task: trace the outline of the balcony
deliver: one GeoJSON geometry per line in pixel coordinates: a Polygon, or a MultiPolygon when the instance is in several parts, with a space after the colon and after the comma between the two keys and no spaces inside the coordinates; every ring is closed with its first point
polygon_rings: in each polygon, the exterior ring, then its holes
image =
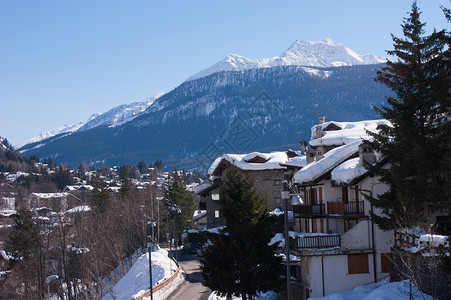
{"type": "Polygon", "coordinates": [[[340,215],[363,215],[364,213],[364,201],[352,202],[345,203],[340,201],[338,202],[327,202],[327,211],[329,215],[333,214],[340,215]]]}
{"type": "Polygon", "coordinates": [[[325,204],[314,204],[312,205],[294,205],[293,207],[294,217],[321,217],[325,215],[325,204]]]}
{"type": "Polygon", "coordinates": [[[300,251],[308,249],[323,249],[327,248],[340,247],[341,243],[340,236],[339,234],[335,234],[313,233],[308,233],[296,237],[292,243],[292,249],[296,251],[300,251]]]}

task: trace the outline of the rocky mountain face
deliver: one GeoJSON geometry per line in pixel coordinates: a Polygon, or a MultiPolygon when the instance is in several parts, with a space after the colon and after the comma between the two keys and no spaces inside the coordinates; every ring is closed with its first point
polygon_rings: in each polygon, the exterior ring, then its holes
{"type": "Polygon", "coordinates": [[[159,157],[168,166],[205,169],[218,156],[224,152],[229,153],[297,149],[299,139],[307,140],[310,135],[310,129],[317,121],[318,115],[325,115],[327,120],[346,121],[354,121],[378,118],[371,106],[385,103],[385,97],[389,92],[385,87],[373,81],[375,70],[382,65],[354,65],[356,66],[321,67],[281,66],[233,71],[224,71],[195,79],[188,80],[170,92],[160,97],[146,110],[129,121],[116,126],[101,125],[84,131],[79,130],[69,135],[62,135],[23,146],[20,150],[27,156],[35,154],[39,157],[53,157],[54,161],[76,166],[83,162],[97,164],[114,164],[133,163],[140,160],[153,161],[159,157]]]}
{"type": "Polygon", "coordinates": [[[12,150],[10,145],[8,141],[7,140],[7,139],[0,137],[0,151],[3,152],[9,151],[12,150]]]}

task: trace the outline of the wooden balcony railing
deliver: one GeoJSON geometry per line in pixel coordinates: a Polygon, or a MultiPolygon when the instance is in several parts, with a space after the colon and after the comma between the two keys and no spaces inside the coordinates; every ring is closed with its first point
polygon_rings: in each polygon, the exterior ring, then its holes
{"type": "Polygon", "coordinates": [[[329,248],[338,247],[341,245],[340,234],[326,234],[328,235],[308,236],[299,236],[294,239],[294,244],[292,241],[292,249],[298,251],[309,249],[316,249],[329,248]]]}
{"type": "Polygon", "coordinates": [[[327,212],[329,215],[331,214],[346,215],[364,214],[364,204],[363,200],[358,202],[350,202],[346,203],[342,202],[327,202],[327,212]]]}
{"type": "Polygon", "coordinates": [[[293,208],[294,216],[297,217],[306,217],[323,216],[325,213],[325,204],[314,204],[312,205],[294,205],[293,208]]]}

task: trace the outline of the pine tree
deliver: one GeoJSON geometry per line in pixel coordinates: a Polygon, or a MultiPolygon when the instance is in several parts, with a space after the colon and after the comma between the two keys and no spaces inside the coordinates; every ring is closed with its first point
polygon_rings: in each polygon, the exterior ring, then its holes
{"type": "Polygon", "coordinates": [[[178,171],[175,169],[170,174],[169,184],[166,192],[170,205],[176,205],[172,208],[169,209],[173,211],[173,214],[177,214],[177,235],[183,231],[183,230],[192,228],[192,218],[195,208],[195,204],[191,193],[186,188],[186,184],[182,177],[180,176],[178,171]]]}
{"type": "Polygon", "coordinates": [[[106,188],[106,184],[104,180],[98,175],[94,178],[93,183],[94,188],[93,192],[90,197],[90,203],[93,207],[95,209],[102,213],[105,212],[109,205],[111,201],[111,198],[109,193],[107,189],[106,188]]]}
{"type": "Polygon", "coordinates": [[[142,174],[146,174],[148,172],[148,168],[146,163],[145,162],[141,160],[142,161],[139,161],[137,166],[140,173],[142,174]]]}
{"type": "Polygon", "coordinates": [[[227,178],[220,190],[220,206],[226,225],[220,234],[210,236],[212,243],[203,252],[201,260],[201,267],[206,286],[224,296],[240,296],[244,299],[254,299],[258,291],[277,290],[281,284],[281,276],[283,271],[280,257],[275,256],[276,246],[267,246],[274,233],[264,200],[255,190],[253,177],[244,175],[237,167],[233,166],[227,170],[227,178]]]}
{"type": "Polygon", "coordinates": [[[13,257],[14,261],[18,261],[23,258],[25,261],[36,253],[39,246],[38,239],[39,231],[39,227],[33,220],[31,211],[27,209],[20,208],[17,213],[14,217],[14,222],[8,240],[6,244],[6,249],[9,254],[13,257]]]}
{"type": "Polygon", "coordinates": [[[386,170],[380,166],[368,168],[380,177],[381,181],[389,185],[389,191],[371,200],[374,206],[381,208],[386,217],[373,216],[377,224],[383,229],[406,228],[427,223],[431,212],[449,202],[450,196],[443,187],[449,186],[450,130],[450,76],[449,53],[444,42],[446,31],[435,32],[429,36],[423,36],[425,23],[420,22],[420,12],[414,1],[410,15],[402,24],[404,38],[392,37],[395,49],[386,52],[398,59],[387,62],[387,66],[378,71],[376,80],[388,86],[394,92],[394,96],[387,97],[387,105],[375,109],[381,116],[391,122],[392,126],[380,126],[380,134],[373,134],[374,141],[370,143],[374,149],[380,152],[389,160],[390,168],[386,170]]]}

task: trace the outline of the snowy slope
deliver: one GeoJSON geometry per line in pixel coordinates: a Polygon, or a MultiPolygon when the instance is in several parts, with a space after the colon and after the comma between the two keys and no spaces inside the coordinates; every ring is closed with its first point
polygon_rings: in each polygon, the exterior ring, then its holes
{"type": "Polygon", "coordinates": [[[164,92],[160,92],[149,98],[144,101],[139,102],[135,102],[118,106],[104,113],[100,114],[89,120],[80,128],[80,131],[88,130],[96,127],[105,125],[110,126],[116,126],[124,123],[133,119],[144,111],[153,104],[153,102],[164,94],[164,92]]]}
{"type": "Polygon", "coordinates": [[[228,56],[219,62],[209,67],[190,77],[187,81],[198,79],[218,72],[227,71],[242,71],[250,69],[266,68],[280,66],[296,65],[299,66],[324,67],[344,66],[370,64],[384,63],[387,58],[370,55],[359,55],[344,45],[327,38],[318,42],[304,41],[296,41],[284,52],[279,56],[271,58],[264,58],[260,59],[248,58],[234,54],[228,56]]]}
{"type": "MultiPolygon", "coordinates": [[[[133,296],[144,290],[149,290],[149,263],[148,265],[149,257],[147,252],[140,257],[138,259],[127,273],[114,287],[111,295],[104,296],[103,300],[108,300],[112,299],[121,300],[127,300],[132,299],[133,296]]],[[[159,250],[152,252],[152,264],[153,268],[152,273],[152,281],[154,286],[165,278],[169,278],[176,267],[175,263],[170,261],[167,250],[163,249],[159,249],[159,250]]]]}
{"type": "Polygon", "coordinates": [[[412,298],[409,297],[409,293],[410,289],[408,281],[389,282],[385,280],[376,283],[358,286],[352,290],[334,293],[323,297],[308,298],[311,300],[389,300],[406,300],[410,299],[419,300],[432,300],[432,297],[419,291],[414,285],[412,288],[412,298]]]}
{"type": "Polygon", "coordinates": [[[74,124],[64,125],[56,129],[39,133],[37,136],[33,137],[15,147],[19,149],[25,145],[41,141],[54,136],[65,133],[71,133],[76,131],[80,129],[85,123],[86,122],[80,122],[82,123],[74,124]]]}
{"type": "Polygon", "coordinates": [[[43,132],[21,144],[17,145],[18,149],[28,144],[39,142],[52,137],[62,134],[70,134],[79,131],[85,131],[96,127],[105,125],[110,126],[117,126],[133,119],[139,115],[152,105],[155,100],[164,95],[164,92],[159,92],[153,96],[146,99],[146,100],[118,106],[104,113],[94,113],[87,121],[76,124],[65,125],[57,129],[49,131],[43,132]]]}

